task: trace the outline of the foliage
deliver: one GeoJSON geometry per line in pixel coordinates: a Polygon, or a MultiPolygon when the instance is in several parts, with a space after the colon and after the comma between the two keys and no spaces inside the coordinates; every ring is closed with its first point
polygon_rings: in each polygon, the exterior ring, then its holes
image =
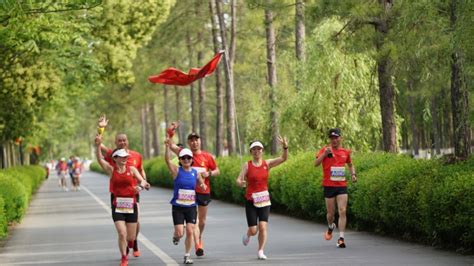
{"type": "MultiPolygon", "coordinates": [[[[391,235],[434,245],[455,248],[462,252],[471,252],[474,241],[474,217],[470,214],[474,212],[474,159],[454,165],[445,165],[439,160],[415,160],[407,156],[379,152],[373,153],[363,153],[355,152],[352,157],[358,174],[358,183],[348,183],[349,198],[348,215],[349,226],[356,229],[374,231],[378,233],[391,235]]],[[[322,170],[313,166],[315,154],[311,152],[300,152],[290,156],[287,162],[271,170],[269,181],[269,189],[272,199],[272,209],[291,215],[321,222],[325,221],[326,213],[322,185],[322,170]]],[[[236,157],[221,157],[216,160],[221,174],[211,180],[212,196],[219,199],[240,204],[244,203],[244,190],[236,186],[235,181],[240,171],[242,163],[251,158],[246,157],[241,160],[236,157]]],[[[172,188],[172,180],[162,159],[157,157],[144,163],[148,178],[153,184],[172,188]]]]}

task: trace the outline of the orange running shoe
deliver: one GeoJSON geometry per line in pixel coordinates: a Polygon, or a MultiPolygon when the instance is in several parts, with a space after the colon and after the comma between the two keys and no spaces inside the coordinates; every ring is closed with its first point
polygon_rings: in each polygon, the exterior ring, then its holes
{"type": "Polygon", "coordinates": [[[128,258],[126,256],[122,256],[120,266],[128,266],[128,258]]]}
{"type": "Polygon", "coordinates": [[[139,257],[141,254],[139,250],[138,249],[133,251],[133,256],[135,257],[139,257]]]}
{"type": "Polygon", "coordinates": [[[326,231],[324,236],[325,240],[331,240],[332,238],[332,233],[333,231],[336,227],[335,223],[332,223],[331,227],[328,226],[328,230],[326,231]]]}
{"type": "Polygon", "coordinates": [[[197,246],[196,244],[196,256],[198,256],[199,257],[204,255],[203,244],[202,245],[202,240],[200,240],[198,244],[197,246]]]}
{"type": "Polygon", "coordinates": [[[341,248],[345,248],[346,246],[344,240],[344,238],[340,237],[337,242],[337,247],[341,248]]]}

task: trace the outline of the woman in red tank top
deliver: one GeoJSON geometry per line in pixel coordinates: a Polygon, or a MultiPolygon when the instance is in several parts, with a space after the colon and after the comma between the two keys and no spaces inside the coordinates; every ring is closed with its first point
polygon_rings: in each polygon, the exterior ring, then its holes
{"type": "Polygon", "coordinates": [[[100,149],[100,141],[98,141],[96,151],[97,161],[106,174],[110,176],[110,186],[112,194],[112,216],[118,236],[119,249],[121,254],[121,266],[128,266],[128,249],[133,248],[133,244],[136,236],[138,213],[138,208],[136,202],[136,195],[138,191],[144,188],[148,189],[150,186],[135,167],[126,165],[129,153],[124,149],[117,149],[112,154],[112,158],[115,163],[114,167],[103,158],[100,149]],[[139,185],[136,186],[138,179],[139,185]]]}
{"type": "Polygon", "coordinates": [[[263,144],[258,141],[253,141],[249,147],[253,159],[243,164],[241,171],[236,181],[238,186],[246,187],[246,191],[245,195],[246,201],[245,205],[248,228],[247,232],[242,236],[242,241],[245,247],[249,242],[251,237],[259,233],[258,240],[259,241],[257,258],[263,260],[267,259],[264,250],[267,238],[267,226],[271,202],[268,190],[268,181],[270,169],[286,161],[288,157],[288,143],[287,139],[280,136],[277,139],[283,149],[282,155],[278,158],[263,160],[263,144]]]}

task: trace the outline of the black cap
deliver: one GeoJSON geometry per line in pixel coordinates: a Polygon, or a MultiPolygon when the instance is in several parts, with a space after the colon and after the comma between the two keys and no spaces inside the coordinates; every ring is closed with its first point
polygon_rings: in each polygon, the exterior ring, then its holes
{"type": "Polygon", "coordinates": [[[333,128],[329,130],[328,137],[340,137],[341,135],[341,130],[338,128],[333,128]]]}
{"type": "Polygon", "coordinates": [[[200,138],[200,136],[195,132],[193,132],[189,134],[187,138],[189,140],[193,138],[200,138]]]}

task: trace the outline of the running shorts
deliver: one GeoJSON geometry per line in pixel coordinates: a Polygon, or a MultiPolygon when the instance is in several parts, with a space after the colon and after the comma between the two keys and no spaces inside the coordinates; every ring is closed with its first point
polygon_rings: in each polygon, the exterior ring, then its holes
{"type": "Polygon", "coordinates": [[[172,205],[172,210],[173,224],[176,225],[184,224],[184,222],[192,224],[196,224],[197,215],[197,211],[195,206],[191,207],[184,207],[176,206],[172,205]]]}
{"type": "Polygon", "coordinates": [[[337,196],[338,195],[347,194],[347,187],[336,187],[324,186],[324,197],[327,198],[332,198],[337,196]]]}
{"type": "Polygon", "coordinates": [[[247,200],[245,205],[246,215],[248,227],[255,226],[259,223],[257,222],[261,222],[263,221],[268,222],[270,210],[270,206],[263,207],[259,208],[255,207],[252,200],[247,200]]]}

